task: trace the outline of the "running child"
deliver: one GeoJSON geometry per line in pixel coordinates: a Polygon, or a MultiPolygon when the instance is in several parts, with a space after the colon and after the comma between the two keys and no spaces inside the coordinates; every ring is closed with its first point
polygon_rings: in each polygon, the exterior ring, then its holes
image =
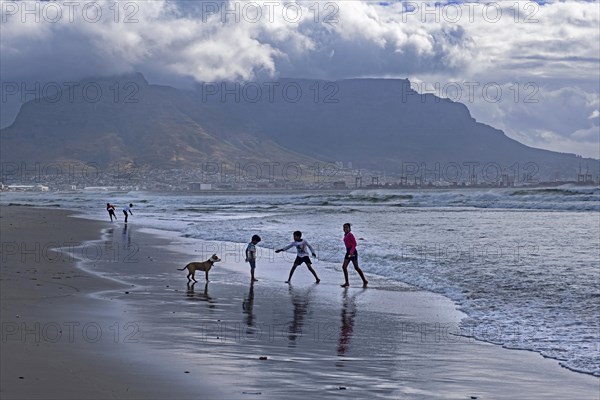
{"type": "Polygon", "coordinates": [[[129,214],[129,215],[133,215],[131,209],[133,206],[134,205],[130,203],[129,206],[125,206],[123,210],[122,210],[125,217],[125,223],[129,222],[128,221],[128,212],[129,214]]]}
{"type": "Polygon", "coordinates": [[[115,212],[115,206],[109,203],[107,203],[106,208],[109,214],[109,216],[112,223],[113,221],[113,216],[116,222],[116,220],[117,220],[115,212]]]}
{"type": "Polygon", "coordinates": [[[313,248],[306,240],[302,239],[302,233],[299,231],[295,231],[293,234],[294,241],[288,245],[282,248],[275,251],[277,253],[287,250],[295,246],[297,251],[297,256],[294,262],[290,271],[288,279],[285,283],[290,283],[296,268],[304,262],[311,273],[312,273],[315,278],[317,285],[320,281],[315,271],[312,267],[312,263],[309,257],[309,254],[306,249],[310,249],[313,257],[316,257],[316,253],[315,253],[313,248]]]}
{"type": "Polygon", "coordinates": [[[363,287],[367,288],[368,282],[365,277],[363,272],[360,268],[358,264],[358,252],[356,249],[357,243],[355,238],[351,231],[351,224],[346,222],[343,226],[344,236],[343,241],[346,248],[346,251],[342,267],[343,272],[345,281],[341,286],[344,287],[349,287],[348,270],[348,266],[351,261],[354,267],[357,272],[361,278],[363,282],[363,287]]]}

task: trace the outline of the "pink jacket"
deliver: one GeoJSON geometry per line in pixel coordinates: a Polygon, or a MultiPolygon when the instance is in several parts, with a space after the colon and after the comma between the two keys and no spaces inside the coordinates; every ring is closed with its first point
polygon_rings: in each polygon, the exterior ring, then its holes
{"type": "Polygon", "coordinates": [[[356,248],[357,243],[355,238],[352,232],[347,232],[349,233],[345,234],[343,239],[345,246],[348,251],[349,255],[354,255],[356,248]]]}

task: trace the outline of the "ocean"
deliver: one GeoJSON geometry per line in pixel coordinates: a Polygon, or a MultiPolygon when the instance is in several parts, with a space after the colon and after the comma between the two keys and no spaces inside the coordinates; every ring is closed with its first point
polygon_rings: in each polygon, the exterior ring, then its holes
{"type": "Polygon", "coordinates": [[[299,229],[318,252],[317,268],[338,269],[344,254],[342,224],[349,222],[357,239],[361,268],[368,274],[394,282],[404,282],[447,296],[468,316],[454,334],[469,336],[510,348],[531,350],[555,359],[571,370],[600,376],[600,189],[596,187],[561,186],[556,188],[526,188],[431,190],[359,190],[348,192],[221,194],[216,192],[175,194],[162,194],[143,192],[41,192],[2,192],[0,203],[4,206],[19,205],[70,209],[88,218],[107,220],[106,202],[118,205],[117,216],[122,221],[121,207],[130,202],[134,204],[131,224],[176,233],[182,237],[247,244],[253,234],[260,234],[262,251],[276,249],[290,242],[294,231],[299,229]]]}

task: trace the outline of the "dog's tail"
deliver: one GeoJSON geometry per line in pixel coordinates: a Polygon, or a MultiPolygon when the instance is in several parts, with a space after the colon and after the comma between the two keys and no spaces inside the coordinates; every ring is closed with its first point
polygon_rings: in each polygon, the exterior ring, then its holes
{"type": "Polygon", "coordinates": [[[182,271],[186,269],[187,268],[187,264],[186,266],[180,269],[178,269],[176,270],[182,271]]]}

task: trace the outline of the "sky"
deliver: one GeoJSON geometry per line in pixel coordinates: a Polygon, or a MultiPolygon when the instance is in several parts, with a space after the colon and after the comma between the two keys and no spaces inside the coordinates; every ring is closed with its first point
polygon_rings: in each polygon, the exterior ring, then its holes
{"type": "Polygon", "coordinates": [[[25,90],[55,82],[75,81],[87,77],[142,72],[150,82],[191,89],[195,83],[223,80],[245,82],[272,80],[283,77],[335,80],[362,77],[409,78],[417,91],[434,93],[466,104],[475,119],[503,130],[510,137],[530,146],[600,158],[600,3],[596,1],[513,1],[485,2],[439,1],[271,1],[125,1],[19,2],[0,0],[0,80],[2,84],[1,127],[11,124],[23,99],[30,100],[25,90]]]}

